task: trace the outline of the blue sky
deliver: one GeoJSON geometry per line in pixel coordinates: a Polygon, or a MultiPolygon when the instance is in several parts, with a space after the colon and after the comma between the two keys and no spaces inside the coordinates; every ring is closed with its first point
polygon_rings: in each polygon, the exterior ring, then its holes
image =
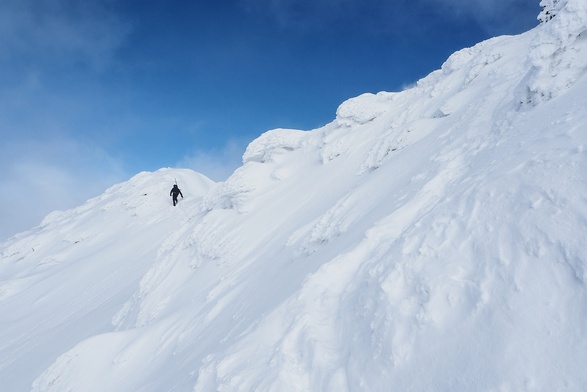
{"type": "Polygon", "coordinates": [[[50,211],[70,208],[141,171],[153,171],[163,167],[189,167],[221,181],[238,166],[247,143],[267,130],[279,127],[309,130],[333,121],[337,106],[347,99],[365,92],[399,91],[437,68],[455,51],[496,35],[520,33],[536,26],[540,0],[217,0],[213,1],[93,0],[2,0],[0,8],[0,240],[37,225],[50,211]]]}

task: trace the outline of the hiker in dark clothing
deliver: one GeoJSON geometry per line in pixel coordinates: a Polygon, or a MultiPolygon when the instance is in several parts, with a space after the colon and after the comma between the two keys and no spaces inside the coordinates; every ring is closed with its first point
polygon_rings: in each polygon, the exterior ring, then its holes
{"type": "Polygon", "coordinates": [[[173,200],[173,204],[175,207],[178,201],[178,195],[182,195],[181,196],[183,200],[183,195],[177,184],[175,184],[171,190],[170,193],[170,197],[171,195],[173,200]]]}

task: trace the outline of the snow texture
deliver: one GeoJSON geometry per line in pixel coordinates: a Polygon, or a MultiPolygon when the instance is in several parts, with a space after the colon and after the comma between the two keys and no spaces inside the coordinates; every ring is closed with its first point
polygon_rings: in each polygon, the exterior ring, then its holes
{"type": "Polygon", "coordinates": [[[405,92],[365,94],[342,103],[332,123],[312,131],[276,129],[249,144],[240,167],[225,182],[215,183],[191,170],[167,169],[141,174],[70,211],[51,213],[38,227],[0,243],[0,384],[3,391],[203,391],[583,391],[587,383],[587,115],[587,4],[582,0],[542,2],[553,14],[534,29],[521,35],[494,38],[453,54],[442,66],[405,92]],[[176,179],[185,197],[174,208],[168,192],[176,179]]]}

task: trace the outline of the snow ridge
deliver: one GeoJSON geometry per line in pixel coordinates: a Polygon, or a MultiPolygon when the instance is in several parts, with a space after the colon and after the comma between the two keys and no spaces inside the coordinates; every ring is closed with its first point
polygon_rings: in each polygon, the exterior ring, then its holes
{"type": "Polygon", "coordinates": [[[578,0],[543,2],[552,12],[538,27],[522,35],[494,38],[453,54],[442,66],[406,91],[362,95],[343,102],[330,125],[310,131],[279,129],[267,132],[248,146],[241,166],[227,181],[216,184],[191,170],[166,169],[138,175],[73,210],[50,214],[39,227],[0,244],[0,384],[9,390],[56,391],[320,391],[441,390],[461,391],[582,390],[587,381],[583,366],[587,359],[587,249],[587,151],[586,5],[578,0]],[[168,191],[176,178],[186,197],[175,207],[170,205],[168,191]]]}

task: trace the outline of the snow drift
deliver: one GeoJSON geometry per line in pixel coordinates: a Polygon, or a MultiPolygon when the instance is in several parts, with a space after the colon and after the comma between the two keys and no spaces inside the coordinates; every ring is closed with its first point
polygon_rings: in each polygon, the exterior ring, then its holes
{"type": "Polygon", "coordinates": [[[315,131],[272,130],[251,143],[243,156],[243,164],[225,183],[214,183],[193,171],[168,169],[138,175],[73,210],[50,214],[37,229],[17,235],[0,246],[0,386],[9,391],[328,391],[443,390],[459,391],[582,390],[587,384],[587,247],[587,5],[578,0],[548,2],[538,27],[522,35],[498,37],[453,54],[441,68],[404,92],[361,95],[342,103],[333,122],[315,131]],[[186,198],[173,208],[167,193],[176,178],[186,198]]]}

